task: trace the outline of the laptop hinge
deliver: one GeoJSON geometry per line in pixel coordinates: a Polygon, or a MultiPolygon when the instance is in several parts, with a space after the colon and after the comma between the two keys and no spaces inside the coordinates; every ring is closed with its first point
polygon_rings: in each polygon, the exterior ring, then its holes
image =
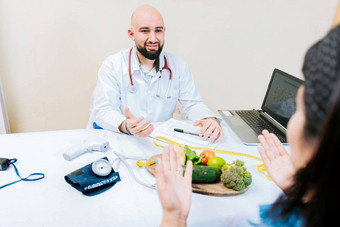
{"type": "Polygon", "coordinates": [[[262,116],[271,123],[277,127],[280,131],[286,135],[287,131],[288,130],[284,127],[278,122],[268,114],[262,111],[260,111],[260,115],[262,116]]]}

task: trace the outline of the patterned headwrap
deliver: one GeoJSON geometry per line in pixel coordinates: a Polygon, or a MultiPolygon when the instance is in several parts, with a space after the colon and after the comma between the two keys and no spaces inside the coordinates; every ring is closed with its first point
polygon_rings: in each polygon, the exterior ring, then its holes
{"type": "Polygon", "coordinates": [[[336,85],[340,76],[340,26],[337,26],[330,31],[325,37],[310,48],[306,54],[303,67],[303,72],[305,79],[305,83],[304,100],[306,116],[305,133],[307,138],[312,139],[320,135],[321,132],[329,111],[333,102],[332,96],[334,96],[336,85]]]}

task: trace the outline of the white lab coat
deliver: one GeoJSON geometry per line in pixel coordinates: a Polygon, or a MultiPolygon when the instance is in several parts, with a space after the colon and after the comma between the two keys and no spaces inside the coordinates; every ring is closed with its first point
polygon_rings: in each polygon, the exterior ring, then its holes
{"type": "Polygon", "coordinates": [[[172,81],[169,80],[170,71],[164,69],[161,75],[159,72],[148,81],[146,77],[141,70],[135,47],[133,47],[131,57],[131,71],[133,83],[137,93],[131,93],[128,88],[130,84],[129,69],[129,54],[130,48],[119,52],[106,58],[99,70],[97,84],[91,99],[90,112],[90,117],[88,127],[92,127],[93,122],[105,129],[113,131],[117,131],[120,124],[126,119],[124,113],[125,107],[129,107],[131,113],[138,117],[142,116],[152,122],[166,121],[171,118],[176,106],[178,100],[181,103],[184,115],[189,119],[193,121],[208,117],[215,117],[221,119],[209,109],[204,103],[195,86],[193,77],[188,66],[182,59],[175,55],[162,51],[159,58],[159,69],[162,69],[165,63],[163,55],[165,55],[169,67],[172,71],[172,81]],[[170,82],[170,88],[167,94],[165,93],[170,82]]]}

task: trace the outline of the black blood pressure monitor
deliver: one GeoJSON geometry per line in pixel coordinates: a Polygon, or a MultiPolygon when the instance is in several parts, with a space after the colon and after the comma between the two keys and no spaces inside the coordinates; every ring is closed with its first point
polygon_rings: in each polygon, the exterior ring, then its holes
{"type": "Polygon", "coordinates": [[[9,166],[10,164],[10,159],[4,158],[0,158],[0,171],[6,170],[9,166]]]}
{"type": "Polygon", "coordinates": [[[82,193],[89,196],[96,195],[103,192],[107,190],[116,184],[120,179],[119,173],[114,171],[110,163],[109,162],[107,157],[104,157],[73,172],[69,174],[64,177],[67,183],[68,183],[82,193]]]}

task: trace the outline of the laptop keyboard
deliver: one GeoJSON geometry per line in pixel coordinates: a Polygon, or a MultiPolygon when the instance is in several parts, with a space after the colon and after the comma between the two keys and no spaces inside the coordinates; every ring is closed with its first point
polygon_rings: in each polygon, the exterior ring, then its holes
{"type": "Polygon", "coordinates": [[[262,130],[266,129],[270,132],[274,133],[282,143],[286,143],[286,139],[283,133],[279,130],[273,126],[265,120],[261,118],[258,114],[254,113],[254,111],[236,111],[237,114],[254,130],[257,135],[258,135],[262,134],[262,130]]]}

